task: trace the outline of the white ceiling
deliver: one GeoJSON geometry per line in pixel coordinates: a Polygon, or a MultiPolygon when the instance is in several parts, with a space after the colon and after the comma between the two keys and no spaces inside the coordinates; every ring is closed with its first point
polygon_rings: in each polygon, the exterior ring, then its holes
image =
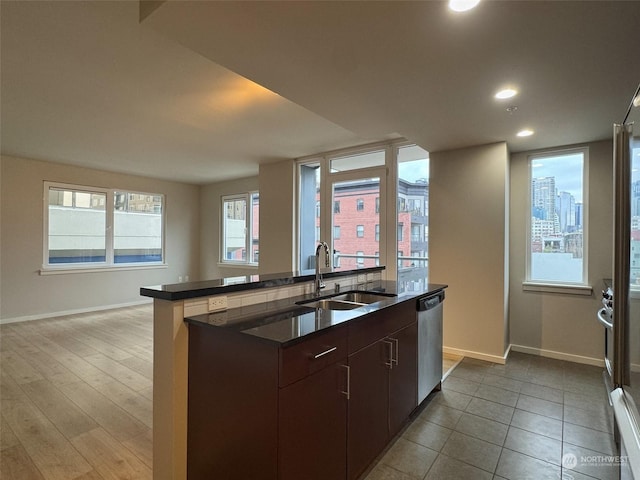
{"type": "Polygon", "coordinates": [[[15,2],[3,0],[0,4],[2,19],[2,153],[198,183],[255,175],[259,164],[403,135],[431,152],[506,140],[513,152],[610,138],[612,122],[621,120],[640,76],[640,2],[601,2],[485,1],[469,13],[453,14],[443,2],[339,2],[198,2],[171,0],[161,5],[139,25],[137,2],[15,2]],[[521,93],[511,101],[496,102],[491,95],[503,84],[517,85],[521,93]],[[522,127],[534,128],[536,135],[522,140],[514,135],[522,127]],[[510,104],[519,107],[512,115],[505,110],[510,104]]]}

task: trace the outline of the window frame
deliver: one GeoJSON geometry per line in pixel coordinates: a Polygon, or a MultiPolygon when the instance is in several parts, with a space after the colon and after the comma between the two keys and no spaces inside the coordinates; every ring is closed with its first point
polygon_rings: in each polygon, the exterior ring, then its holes
{"type": "MultiPolygon", "coordinates": [[[[301,177],[302,167],[313,166],[320,169],[320,179],[317,188],[321,202],[320,228],[316,226],[316,238],[329,237],[328,233],[332,224],[332,210],[335,215],[335,205],[331,205],[333,183],[341,181],[356,180],[363,178],[380,178],[379,212],[381,228],[380,232],[378,265],[384,266],[386,279],[398,278],[397,258],[398,252],[397,230],[398,212],[398,159],[402,148],[416,146],[416,144],[404,138],[354,146],[332,151],[320,152],[295,159],[296,168],[295,249],[295,267],[300,270],[305,270],[305,259],[300,256],[308,254],[303,246],[301,231],[303,220],[310,212],[302,209],[303,193],[301,177]],[[331,169],[331,163],[333,159],[375,152],[377,150],[386,152],[384,165],[365,167],[338,172],[331,169]]],[[[428,211],[428,198],[424,205],[424,216],[428,211]]],[[[428,263],[428,256],[423,260],[428,263]]],[[[336,256],[339,264],[340,256],[336,256]]]]}
{"type": "Polygon", "coordinates": [[[258,267],[259,263],[259,257],[257,262],[252,261],[253,257],[252,247],[253,233],[253,222],[254,218],[253,211],[253,199],[254,195],[259,195],[259,191],[255,190],[247,192],[239,193],[235,194],[221,195],[220,200],[220,220],[219,255],[219,265],[230,266],[258,267]],[[225,241],[225,227],[226,221],[225,202],[233,200],[245,200],[246,209],[245,214],[245,243],[244,248],[245,252],[245,260],[231,260],[226,258],[225,251],[226,244],[225,241]]]}
{"type": "Polygon", "coordinates": [[[108,188],[49,181],[43,181],[43,239],[42,266],[40,270],[40,275],[67,273],[79,273],[121,270],[136,270],[160,268],[166,268],[166,208],[166,196],[162,193],[156,193],[120,188],[108,188]],[[49,250],[49,193],[51,188],[78,192],[105,195],[105,262],[98,262],[50,263],[49,250]],[[116,263],[114,254],[115,192],[152,196],[160,196],[162,200],[161,225],[161,260],[150,262],[128,262],[116,263]]]}
{"type": "Polygon", "coordinates": [[[592,290],[589,280],[588,266],[589,262],[589,193],[588,189],[589,181],[589,146],[583,146],[575,148],[547,150],[531,153],[527,157],[527,196],[526,205],[527,209],[526,224],[525,280],[523,282],[523,290],[556,293],[564,293],[582,295],[590,295],[592,290]],[[545,158],[566,156],[582,154],[583,161],[582,170],[582,243],[582,278],[580,282],[543,280],[531,278],[532,268],[532,204],[533,198],[532,183],[533,177],[532,164],[545,158]]]}

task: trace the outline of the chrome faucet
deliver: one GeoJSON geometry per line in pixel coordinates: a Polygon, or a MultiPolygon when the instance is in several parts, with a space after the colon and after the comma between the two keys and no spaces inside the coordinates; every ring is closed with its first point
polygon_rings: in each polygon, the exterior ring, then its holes
{"type": "Polygon", "coordinates": [[[324,248],[324,267],[326,268],[330,267],[330,262],[329,247],[326,242],[320,242],[316,248],[315,257],[315,295],[319,297],[321,289],[325,288],[325,285],[322,280],[322,275],[320,272],[320,251],[324,248]]]}

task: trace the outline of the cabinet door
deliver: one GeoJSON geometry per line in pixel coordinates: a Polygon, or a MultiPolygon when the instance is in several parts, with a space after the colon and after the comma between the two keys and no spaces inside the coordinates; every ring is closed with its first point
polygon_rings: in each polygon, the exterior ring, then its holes
{"type": "Polygon", "coordinates": [[[356,352],[349,356],[350,378],[350,394],[348,420],[348,480],[356,479],[385,447],[388,441],[388,411],[389,385],[388,381],[391,346],[391,342],[381,340],[356,352]]]}
{"type": "Polygon", "coordinates": [[[280,390],[279,401],[279,439],[278,446],[279,480],[309,480],[346,479],[346,439],[347,397],[343,392],[347,387],[348,370],[341,362],[328,366],[321,370],[280,390]]]}
{"type": "Polygon", "coordinates": [[[393,358],[389,381],[389,429],[391,437],[399,432],[411,413],[417,405],[417,322],[399,330],[388,337],[393,343],[393,358]]]}

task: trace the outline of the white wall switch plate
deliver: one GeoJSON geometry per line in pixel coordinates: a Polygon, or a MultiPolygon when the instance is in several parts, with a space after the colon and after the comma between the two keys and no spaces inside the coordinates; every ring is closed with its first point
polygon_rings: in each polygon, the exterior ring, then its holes
{"type": "Polygon", "coordinates": [[[208,302],[208,311],[210,312],[224,310],[228,308],[227,300],[227,296],[216,296],[214,297],[209,297],[208,302]]]}

